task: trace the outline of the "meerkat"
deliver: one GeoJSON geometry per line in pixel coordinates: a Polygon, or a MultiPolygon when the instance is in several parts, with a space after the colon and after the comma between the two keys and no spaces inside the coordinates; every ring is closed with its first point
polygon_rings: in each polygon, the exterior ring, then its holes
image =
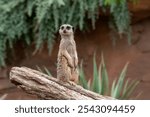
{"type": "Polygon", "coordinates": [[[60,26],[59,33],[61,37],[61,41],[60,42],[58,54],[57,61],[57,78],[61,80],[61,81],[65,81],[68,82],[72,81],[76,83],[78,82],[78,72],[77,68],[78,64],[78,58],[77,54],[76,45],[74,38],[74,30],[73,26],[72,26],[68,24],[64,24],[60,26]]]}

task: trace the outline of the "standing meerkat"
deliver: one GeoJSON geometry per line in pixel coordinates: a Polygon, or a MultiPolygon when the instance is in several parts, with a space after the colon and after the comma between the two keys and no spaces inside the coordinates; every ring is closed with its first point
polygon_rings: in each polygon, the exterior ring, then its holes
{"type": "Polygon", "coordinates": [[[62,24],[64,25],[60,26],[59,33],[61,37],[61,41],[60,42],[58,55],[57,62],[57,78],[63,81],[70,82],[68,81],[72,81],[76,83],[78,82],[78,72],[77,68],[78,64],[78,58],[76,48],[76,44],[74,40],[74,30],[73,26],[72,26],[68,24],[62,24]]]}

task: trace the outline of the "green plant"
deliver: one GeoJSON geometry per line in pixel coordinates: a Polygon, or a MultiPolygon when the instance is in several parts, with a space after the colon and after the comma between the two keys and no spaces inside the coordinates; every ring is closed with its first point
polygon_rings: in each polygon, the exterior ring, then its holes
{"type": "Polygon", "coordinates": [[[48,75],[48,76],[52,76],[51,71],[50,73],[50,69],[49,71],[45,66],[43,66],[43,70],[40,68],[42,67],[36,66],[37,70],[48,75]]]}
{"type": "Polygon", "coordinates": [[[43,43],[47,42],[47,46],[50,54],[52,49],[56,32],[58,31],[58,27],[63,23],[69,23],[80,29],[81,31],[85,30],[88,26],[87,21],[91,20],[91,23],[94,30],[95,26],[95,23],[99,17],[99,8],[102,7],[103,9],[110,8],[110,11],[111,15],[110,20],[112,25],[111,27],[116,30],[120,33],[124,33],[128,35],[129,35],[131,30],[130,25],[130,14],[128,10],[127,4],[127,0],[17,0],[19,1],[13,0],[1,0],[0,3],[0,66],[5,66],[5,60],[7,56],[6,51],[9,47],[9,51],[13,50],[13,46],[18,40],[22,40],[22,42],[24,42],[26,46],[35,43],[35,52],[42,48],[43,44],[43,43]]]}
{"type": "Polygon", "coordinates": [[[110,19],[109,23],[109,27],[115,32],[118,32],[120,36],[120,38],[123,34],[127,36],[128,42],[130,45],[131,43],[131,29],[130,24],[131,22],[130,13],[128,9],[128,1],[126,0],[102,0],[102,4],[105,6],[109,6],[110,10],[111,21],[110,19]]]}
{"type": "Polygon", "coordinates": [[[111,88],[110,90],[109,85],[109,80],[107,71],[103,56],[102,54],[101,62],[99,68],[97,68],[96,59],[95,61],[95,56],[94,54],[93,61],[93,79],[91,83],[88,83],[88,82],[85,77],[85,74],[83,69],[82,62],[79,69],[80,73],[82,70],[82,72],[79,76],[79,84],[85,88],[93,91],[102,95],[109,95],[117,99],[129,99],[130,96],[138,84],[139,83],[138,81],[134,81],[129,83],[129,80],[128,80],[125,82],[126,73],[128,64],[127,63],[121,72],[119,77],[113,81],[111,88]]]}
{"type": "Polygon", "coordinates": [[[127,70],[128,62],[124,67],[121,73],[120,74],[120,75],[117,82],[115,81],[117,80],[114,80],[112,85],[111,92],[111,96],[115,98],[122,99],[128,99],[134,90],[135,88],[139,83],[138,81],[134,81],[130,82],[130,83],[129,85],[129,80],[127,79],[126,83],[125,80],[127,70]]]}
{"type": "Polygon", "coordinates": [[[81,84],[83,88],[88,89],[89,89],[88,83],[86,79],[85,78],[85,74],[83,68],[82,64],[83,66],[82,62],[83,62],[82,60],[79,68],[78,67],[79,73],[79,78],[80,76],[79,80],[80,86],[81,84]]]}

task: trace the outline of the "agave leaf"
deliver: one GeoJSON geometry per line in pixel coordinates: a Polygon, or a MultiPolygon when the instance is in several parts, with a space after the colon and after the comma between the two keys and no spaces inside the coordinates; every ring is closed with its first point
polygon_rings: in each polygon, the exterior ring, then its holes
{"type": "Polygon", "coordinates": [[[44,71],[38,66],[36,65],[37,70],[48,75],[48,76],[52,76],[49,70],[44,66],[43,65],[44,71]]]}
{"type": "Polygon", "coordinates": [[[114,97],[114,93],[116,85],[116,79],[115,79],[112,84],[111,91],[111,96],[114,97]]]}
{"type": "Polygon", "coordinates": [[[138,93],[134,98],[134,100],[136,100],[141,96],[143,92],[142,91],[138,93]]]}
{"type": "Polygon", "coordinates": [[[1,100],[7,99],[6,98],[8,94],[5,94],[1,96],[0,99],[1,100]]]}
{"type": "Polygon", "coordinates": [[[36,66],[37,70],[43,73],[42,69],[37,65],[36,66]]]}
{"type": "Polygon", "coordinates": [[[87,83],[89,89],[91,90],[91,84],[92,82],[91,77],[88,81],[88,85],[87,83]]]}
{"type": "Polygon", "coordinates": [[[127,91],[128,87],[129,80],[127,78],[127,80],[124,86],[122,96],[124,96],[127,91]]]}
{"type": "Polygon", "coordinates": [[[87,81],[85,77],[85,74],[83,68],[83,64],[82,60],[80,65],[79,72],[79,84],[82,86],[84,87],[82,88],[89,89],[87,81]]]}
{"type": "Polygon", "coordinates": [[[113,94],[114,98],[119,98],[120,97],[123,86],[124,80],[126,75],[128,64],[128,62],[123,69],[118,79],[118,81],[115,88],[114,95],[113,94]]]}
{"type": "Polygon", "coordinates": [[[100,85],[99,89],[100,87],[99,91],[100,89],[100,94],[102,94],[102,73],[101,72],[102,68],[102,64],[100,63],[98,71],[98,76],[100,85]]]}
{"type": "Polygon", "coordinates": [[[140,82],[131,82],[131,84],[129,80],[128,80],[125,82],[124,82],[127,70],[128,64],[128,63],[125,65],[119,76],[118,80],[115,79],[112,84],[111,90],[109,93],[109,80],[106,67],[104,60],[103,53],[102,56],[101,62],[98,69],[97,67],[96,58],[94,53],[93,60],[93,80],[90,79],[89,81],[86,80],[82,64],[82,62],[81,61],[79,72],[80,80],[79,82],[84,88],[89,89],[90,89],[95,92],[103,95],[106,94],[111,93],[111,96],[118,99],[125,99],[129,98],[129,97],[135,88],[138,84],[140,82]]]}
{"type": "Polygon", "coordinates": [[[101,72],[102,76],[101,75],[102,79],[102,88],[101,86],[102,89],[101,95],[102,93],[102,95],[107,94],[108,94],[109,88],[109,80],[107,71],[106,66],[104,60],[103,53],[102,55],[102,62],[101,60],[102,66],[101,70],[102,74],[101,72]]]}
{"type": "Polygon", "coordinates": [[[139,83],[139,81],[134,81],[130,83],[127,87],[127,89],[125,93],[124,92],[124,96],[123,94],[121,98],[124,99],[128,99],[131,94],[136,87],[139,83]]]}
{"type": "Polygon", "coordinates": [[[92,87],[92,91],[97,92],[95,93],[100,93],[100,80],[98,76],[97,64],[96,63],[95,55],[94,53],[93,62],[93,78],[92,87]]]}
{"type": "Polygon", "coordinates": [[[50,72],[50,70],[48,70],[44,65],[44,69],[46,73],[48,76],[52,76],[50,72]]]}

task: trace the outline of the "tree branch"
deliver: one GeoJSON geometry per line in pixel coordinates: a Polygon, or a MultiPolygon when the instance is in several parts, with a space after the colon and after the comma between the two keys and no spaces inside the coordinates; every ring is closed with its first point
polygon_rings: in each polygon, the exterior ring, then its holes
{"type": "Polygon", "coordinates": [[[71,99],[75,100],[82,99],[113,99],[113,98],[105,96],[102,96],[93,92],[87,90],[82,88],[81,86],[74,84],[66,83],[58,80],[58,79],[48,76],[47,75],[35,70],[25,67],[13,67],[10,72],[10,78],[11,82],[15,84],[16,86],[21,88],[24,91],[31,94],[36,95],[41,98],[44,99],[65,99],[69,100],[71,99]]]}

